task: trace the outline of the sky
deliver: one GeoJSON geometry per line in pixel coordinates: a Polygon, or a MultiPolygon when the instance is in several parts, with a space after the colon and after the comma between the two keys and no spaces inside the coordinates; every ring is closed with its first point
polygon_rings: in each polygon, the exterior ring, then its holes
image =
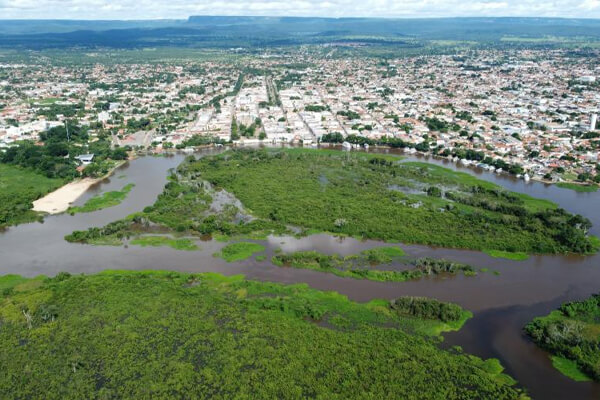
{"type": "Polygon", "coordinates": [[[241,15],[288,16],[357,17],[422,17],[495,16],[558,17],[573,18],[600,18],[600,0],[405,0],[260,0],[256,1],[236,0],[117,0],[0,0],[0,19],[157,19],[186,18],[191,15],[241,15]]]}

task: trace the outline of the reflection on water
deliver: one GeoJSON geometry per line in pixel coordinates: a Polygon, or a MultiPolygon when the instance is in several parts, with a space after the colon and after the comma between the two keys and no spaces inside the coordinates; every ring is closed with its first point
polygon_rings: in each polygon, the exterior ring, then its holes
{"type": "MultiPolygon", "coordinates": [[[[501,272],[499,276],[483,272],[475,276],[433,277],[405,283],[388,283],[342,278],[314,271],[277,267],[267,262],[258,263],[253,259],[231,264],[211,256],[226,244],[205,238],[198,241],[199,251],[177,251],[167,247],[156,248],[135,246],[105,247],[71,244],[63,240],[63,235],[93,226],[101,226],[151,205],[164,186],[169,169],[174,168],[184,159],[183,154],[170,157],[146,157],[135,160],[120,168],[112,177],[96,185],[74,204],[79,206],[98,193],[120,189],[129,182],[136,185],[120,205],[95,212],[72,215],[65,214],[47,217],[43,224],[33,223],[11,228],[0,234],[0,274],[15,273],[27,276],[53,275],[61,271],[76,273],[91,273],[106,269],[171,269],[181,271],[214,271],[226,274],[244,273],[248,278],[288,283],[305,282],[318,289],[339,291],[358,301],[367,301],[373,298],[392,298],[404,295],[428,296],[457,303],[474,312],[474,316],[461,331],[446,334],[446,345],[460,345],[468,352],[482,356],[500,358],[507,369],[535,398],[546,399],[559,398],[600,399],[600,385],[593,383],[577,383],[569,380],[553,369],[546,354],[522,335],[522,327],[535,316],[544,315],[564,301],[582,299],[600,290],[600,256],[534,256],[525,261],[495,259],[479,252],[414,245],[401,245],[411,258],[426,257],[444,258],[501,272]]],[[[555,201],[567,210],[587,216],[594,225],[592,232],[600,235],[600,193],[580,193],[533,182],[528,183],[509,177],[459,166],[448,161],[417,158],[473,174],[512,190],[555,201]]],[[[302,238],[271,236],[264,242],[268,259],[279,249],[288,252],[311,250],[344,256],[382,245],[378,241],[341,238],[320,234],[302,238]]],[[[370,152],[378,151],[389,152],[394,151],[370,148],[370,152]]],[[[200,156],[218,151],[206,149],[200,156]]],[[[228,203],[230,199],[224,194],[223,202],[228,203]]]]}

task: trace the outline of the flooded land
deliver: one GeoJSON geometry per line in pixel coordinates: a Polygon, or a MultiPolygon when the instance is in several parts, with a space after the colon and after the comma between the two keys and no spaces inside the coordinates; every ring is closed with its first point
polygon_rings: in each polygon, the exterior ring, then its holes
{"type": "MultiPolygon", "coordinates": [[[[244,274],[247,278],[268,282],[291,283],[307,283],[311,288],[339,292],[358,302],[367,302],[376,298],[393,299],[402,296],[422,296],[455,303],[472,312],[473,316],[459,331],[445,333],[443,347],[461,346],[465,352],[485,358],[498,358],[506,370],[531,397],[542,399],[564,398],[595,399],[600,398],[600,384],[592,382],[575,382],[554,369],[547,352],[536,346],[523,332],[523,327],[535,317],[546,315],[566,301],[582,300],[597,292],[600,279],[600,255],[555,254],[531,255],[528,259],[519,261],[492,257],[481,251],[410,244],[399,241],[362,240],[325,233],[318,233],[299,236],[294,231],[244,240],[264,246],[261,260],[254,256],[241,261],[232,262],[213,256],[226,246],[227,242],[208,236],[192,240],[199,250],[180,251],[168,246],[140,246],[126,239],[119,246],[100,246],[67,242],[64,237],[75,231],[82,231],[125,218],[154,204],[158,195],[162,193],[170,172],[183,162],[185,155],[176,154],[168,157],[143,157],[132,161],[121,167],[109,178],[95,185],[76,201],[72,206],[82,206],[91,198],[102,193],[121,190],[125,184],[133,184],[126,198],[117,205],[91,212],[47,216],[43,223],[31,223],[8,228],[0,234],[0,274],[17,274],[29,277],[40,275],[54,276],[63,270],[72,273],[92,273],[108,269],[139,270],[170,270],[184,272],[217,272],[227,275],[244,274]],[[383,282],[342,277],[309,269],[280,267],[270,261],[277,254],[307,251],[348,256],[384,245],[399,246],[411,260],[426,257],[449,260],[494,272],[478,273],[474,276],[441,274],[403,282],[383,282]]],[[[570,213],[580,214],[592,221],[591,234],[600,235],[600,193],[582,193],[534,182],[525,182],[508,176],[460,166],[449,161],[407,155],[403,162],[424,161],[464,172],[512,191],[555,202],[570,213]]],[[[205,206],[210,212],[219,213],[229,209],[235,221],[253,221],[251,215],[233,194],[227,191],[207,187],[213,194],[211,203],[205,206]]],[[[428,189],[408,180],[400,185],[390,186],[388,190],[417,195],[428,189]]],[[[332,185],[333,177],[318,174],[315,181],[322,186],[332,185]]],[[[393,153],[392,149],[373,149],[369,152],[393,153]]],[[[195,157],[219,152],[215,150],[204,150],[195,157]]],[[[446,185],[443,192],[456,190],[452,185],[446,185]]],[[[393,263],[391,267],[402,269],[401,264],[393,263]]]]}

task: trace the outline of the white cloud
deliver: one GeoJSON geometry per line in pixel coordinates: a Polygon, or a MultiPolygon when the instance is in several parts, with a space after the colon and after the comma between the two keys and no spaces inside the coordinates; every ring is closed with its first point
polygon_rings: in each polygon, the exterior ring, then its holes
{"type": "Polygon", "coordinates": [[[249,15],[298,16],[365,17],[433,17],[474,16],[511,16],[600,18],[600,0],[565,0],[561,1],[521,0],[338,0],[260,0],[256,1],[238,0],[225,1],[191,0],[172,0],[168,2],[152,0],[0,0],[0,18],[48,18],[71,19],[132,19],[185,18],[190,15],[249,15]]]}

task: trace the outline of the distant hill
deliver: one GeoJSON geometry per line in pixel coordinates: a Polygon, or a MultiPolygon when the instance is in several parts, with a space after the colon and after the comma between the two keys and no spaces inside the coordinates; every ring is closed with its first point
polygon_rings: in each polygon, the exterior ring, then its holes
{"type": "Polygon", "coordinates": [[[585,19],[535,18],[451,18],[421,19],[265,17],[227,16],[192,16],[185,20],[106,21],[58,20],[0,20],[0,47],[39,49],[81,46],[86,47],[104,47],[125,48],[155,46],[214,47],[246,47],[322,43],[345,40],[379,43],[389,40],[396,41],[403,37],[418,40],[466,40],[482,42],[498,42],[505,36],[528,38],[543,38],[548,37],[600,39],[600,20],[585,19]]]}

